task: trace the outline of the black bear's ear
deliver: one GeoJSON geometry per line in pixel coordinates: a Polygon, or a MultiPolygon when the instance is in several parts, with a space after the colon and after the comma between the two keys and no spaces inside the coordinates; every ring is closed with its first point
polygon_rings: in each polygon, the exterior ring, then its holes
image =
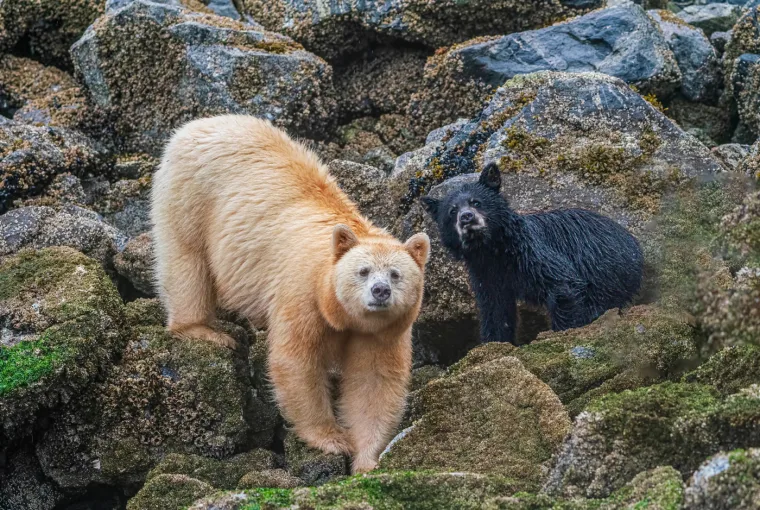
{"type": "Polygon", "coordinates": [[[495,163],[490,163],[481,171],[479,179],[479,183],[483,185],[492,190],[499,191],[501,184],[501,174],[499,169],[495,163]]]}
{"type": "Polygon", "coordinates": [[[431,216],[436,216],[440,202],[440,201],[436,199],[429,196],[424,196],[420,199],[425,209],[431,216]]]}

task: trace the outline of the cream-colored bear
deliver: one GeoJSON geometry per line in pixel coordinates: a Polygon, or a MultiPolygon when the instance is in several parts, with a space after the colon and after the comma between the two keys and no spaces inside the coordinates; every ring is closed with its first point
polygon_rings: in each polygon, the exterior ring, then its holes
{"type": "Polygon", "coordinates": [[[153,182],[152,205],[158,293],[168,312],[168,328],[175,333],[234,347],[234,339],[210,328],[217,306],[239,312],[256,325],[268,327],[270,375],[282,413],[305,442],[326,452],[353,454],[353,472],[370,471],[399,422],[404,406],[411,366],[411,329],[422,303],[424,268],[430,252],[428,235],[419,232],[403,244],[362,216],[313,153],[267,122],[253,117],[230,115],[192,121],[180,129],[170,141],[153,182]],[[332,405],[329,372],[337,367],[342,373],[337,406],[332,405]]]}

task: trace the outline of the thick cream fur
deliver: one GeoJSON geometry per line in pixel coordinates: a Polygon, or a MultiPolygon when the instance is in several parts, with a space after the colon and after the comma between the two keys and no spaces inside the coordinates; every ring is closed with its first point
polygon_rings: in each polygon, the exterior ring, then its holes
{"type": "Polygon", "coordinates": [[[411,369],[411,329],[421,304],[425,263],[429,254],[428,236],[419,233],[403,244],[362,216],[313,153],[264,120],[230,115],[192,121],[172,136],[153,182],[152,205],[158,295],[168,312],[168,329],[183,335],[197,337],[234,347],[235,340],[210,328],[217,306],[239,312],[259,327],[268,326],[270,375],[281,411],[296,433],[308,444],[328,452],[352,453],[354,472],[370,471],[401,418],[411,369]],[[364,267],[375,279],[394,275],[390,305],[381,311],[370,311],[366,304],[367,285],[360,273],[364,267]],[[339,401],[333,405],[328,374],[337,367],[342,373],[339,401]]]}

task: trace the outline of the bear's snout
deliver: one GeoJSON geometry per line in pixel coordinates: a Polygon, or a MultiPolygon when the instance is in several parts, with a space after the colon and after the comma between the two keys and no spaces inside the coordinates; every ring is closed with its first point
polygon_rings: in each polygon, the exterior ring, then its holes
{"type": "Polygon", "coordinates": [[[371,293],[374,299],[376,299],[379,303],[383,303],[387,302],[390,297],[391,293],[391,288],[387,283],[383,282],[377,282],[372,285],[371,289],[371,293]]]}
{"type": "Polygon", "coordinates": [[[459,216],[459,221],[462,226],[466,226],[471,224],[474,220],[475,219],[475,215],[470,211],[466,210],[466,211],[461,212],[459,216]]]}

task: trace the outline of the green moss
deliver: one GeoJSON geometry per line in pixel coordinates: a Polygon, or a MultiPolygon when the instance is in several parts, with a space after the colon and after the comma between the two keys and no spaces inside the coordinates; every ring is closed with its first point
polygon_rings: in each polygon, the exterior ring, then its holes
{"type": "Polygon", "coordinates": [[[44,338],[33,341],[24,341],[13,347],[0,350],[0,397],[20,387],[28,385],[41,379],[52,372],[71,356],[71,351],[60,347],[50,346],[44,338]]]}
{"type": "Polygon", "coordinates": [[[727,453],[722,452],[708,459],[692,477],[689,491],[686,500],[688,508],[743,509],[755,508],[760,498],[760,449],[752,448],[744,450],[734,450],[727,453]]]}
{"type": "Polygon", "coordinates": [[[247,473],[251,471],[259,471],[274,468],[275,464],[274,454],[266,450],[254,450],[249,452],[243,453],[228,459],[221,460],[194,455],[169,454],[148,474],[147,481],[164,474],[186,475],[195,479],[200,480],[219,489],[234,489],[237,485],[239,480],[247,473]]]}
{"type": "Polygon", "coordinates": [[[142,488],[127,504],[127,510],[181,510],[197,500],[214,492],[214,488],[210,485],[199,480],[182,475],[163,474],[148,480],[142,488]]]}
{"type": "Polygon", "coordinates": [[[724,395],[729,395],[760,381],[760,347],[749,345],[744,346],[728,347],[714,354],[703,364],[683,377],[683,381],[710,385],[714,387],[724,395]]]}

